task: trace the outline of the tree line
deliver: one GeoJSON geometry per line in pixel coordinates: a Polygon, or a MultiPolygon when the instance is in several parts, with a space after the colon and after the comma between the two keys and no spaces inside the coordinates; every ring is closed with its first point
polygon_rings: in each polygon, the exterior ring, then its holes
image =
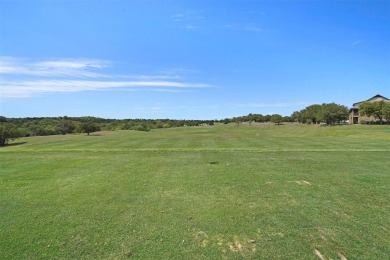
{"type": "Polygon", "coordinates": [[[344,122],[348,119],[349,113],[348,107],[334,103],[324,103],[322,104],[314,104],[307,107],[299,111],[294,111],[291,116],[292,120],[301,123],[307,123],[314,124],[325,123],[329,125],[339,124],[344,122]]]}
{"type": "MultiPolygon", "coordinates": [[[[226,124],[231,123],[235,123],[239,124],[243,122],[259,122],[264,123],[271,122],[279,124],[283,122],[288,122],[292,123],[294,122],[304,124],[322,124],[332,125],[346,123],[349,117],[349,110],[346,106],[333,103],[325,103],[321,104],[316,104],[310,105],[299,111],[295,111],[289,116],[284,116],[277,114],[268,115],[256,114],[249,114],[245,116],[229,118],[220,121],[226,124]]],[[[359,112],[360,116],[372,117],[378,121],[372,120],[365,123],[377,123],[381,124],[385,123],[390,124],[390,102],[379,101],[375,102],[363,102],[359,108],[359,112]]]]}
{"type": "Polygon", "coordinates": [[[198,126],[204,124],[214,125],[214,120],[182,120],[160,119],[107,119],[95,117],[70,117],[66,116],[62,117],[38,117],[16,118],[7,118],[3,116],[0,116],[0,145],[4,145],[9,141],[19,137],[21,137],[55,135],[61,135],[79,133],[85,133],[88,135],[93,132],[100,131],[130,130],[145,131],[149,131],[152,129],[191,126],[198,126]]]}
{"type": "MultiPolygon", "coordinates": [[[[256,114],[249,114],[245,116],[227,118],[220,120],[183,120],[161,119],[107,119],[96,117],[47,117],[7,118],[0,115],[0,146],[3,146],[10,141],[20,137],[52,135],[62,135],[76,133],[84,133],[88,134],[101,130],[105,131],[126,130],[149,131],[153,129],[177,127],[189,126],[212,125],[217,122],[226,124],[233,123],[239,124],[245,122],[256,122],[263,123],[272,122],[278,124],[283,122],[313,124],[317,124],[322,123],[330,125],[345,123],[348,118],[348,107],[334,103],[324,103],[322,104],[313,104],[299,111],[295,111],[289,116],[284,116],[277,114],[268,115],[256,114]]],[[[380,123],[385,122],[390,123],[390,103],[381,101],[379,102],[365,102],[360,105],[360,115],[372,116],[379,119],[380,123]]]]}
{"type": "Polygon", "coordinates": [[[279,114],[266,115],[258,114],[249,114],[245,116],[229,118],[225,119],[221,121],[226,124],[231,123],[254,122],[266,123],[269,122],[279,124],[283,122],[313,124],[318,124],[323,123],[331,125],[336,124],[344,123],[348,118],[349,112],[347,106],[339,105],[335,103],[324,103],[322,104],[314,104],[307,107],[299,111],[295,111],[289,116],[283,116],[279,114]]]}
{"type": "Polygon", "coordinates": [[[225,124],[234,123],[238,124],[246,122],[250,123],[254,122],[261,123],[266,123],[271,122],[279,124],[283,122],[292,122],[290,116],[283,116],[279,114],[274,114],[270,115],[270,114],[265,115],[259,114],[254,114],[250,113],[250,114],[243,116],[228,118],[226,118],[222,120],[216,120],[216,122],[224,123],[225,124]]]}

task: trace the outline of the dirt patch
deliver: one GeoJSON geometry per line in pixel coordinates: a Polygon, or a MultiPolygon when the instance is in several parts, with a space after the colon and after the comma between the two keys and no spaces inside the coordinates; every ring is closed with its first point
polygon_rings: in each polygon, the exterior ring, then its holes
{"type": "Polygon", "coordinates": [[[238,238],[235,238],[234,241],[234,243],[229,242],[228,245],[230,250],[233,252],[238,253],[236,252],[241,252],[243,250],[243,246],[241,242],[236,239],[238,238]]]}
{"type": "Polygon", "coordinates": [[[341,259],[342,260],[347,260],[347,258],[341,253],[339,253],[339,255],[341,259]]]}
{"type": "Polygon", "coordinates": [[[256,241],[255,239],[251,239],[243,238],[243,240],[237,239],[239,238],[235,236],[234,238],[234,242],[229,242],[226,244],[231,252],[240,254],[241,256],[250,255],[256,252],[256,244],[255,246],[256,241]],[[248,242],[243,242],[243,241],[247,241],[248,242]]]}
{"type": "Polygon", "coordinates": [[[208,236],[205,232],[201,231],[195,231],[194,229],[194,234],[193,234],[195,238],[195,240],[201,245],[199,246],[206,247],[208,244],[209,240],[208,236]]]}
{"type": "Polygon", "coordinates": [[[243,257],[250,256],[254,254],[257,251],[256,246],[257,241],[255,236],[248,237],[246,236],[239,236],[235,235],[232,237],[230,236],[228,237],[222,234],[214,235],[215,236],[210,236],[203,231],[195,229],[194,228],[192,234],[196,243],[201,247],[214,246],[218,247],[222,254],[222,259],[231,259],[231,253],[237,254],[243,257]]]}

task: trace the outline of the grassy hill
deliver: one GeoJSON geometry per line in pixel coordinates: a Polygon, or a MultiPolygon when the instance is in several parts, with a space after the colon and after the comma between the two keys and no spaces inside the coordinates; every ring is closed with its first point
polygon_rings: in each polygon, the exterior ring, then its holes
{"type": "Polygon", "coordinates": [[[332,127],[297,125],[232,125],[162,129],[145,132],[132,131],[98,132],[91,136],[73,135],[22,138],[12,145],[0,149],[0,259],[40,259],[44,258],[123,259],[313,259],[322,257],[326,259],[384,259],[390,255],[390,128],[386,126],[338,126],[332,127]]]}

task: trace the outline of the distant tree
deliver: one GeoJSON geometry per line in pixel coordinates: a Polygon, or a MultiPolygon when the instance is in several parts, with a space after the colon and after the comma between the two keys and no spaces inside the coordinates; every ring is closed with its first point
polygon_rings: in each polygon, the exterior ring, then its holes
{"type": "Polygon", "coordinates": [[[97,124],[90,122],[85,122],[87,123],[82,123],[80,127],[81,127],[81,131],[85,133],[87,133],[87,135],[88,135],[93,132],[99,131],[100,129],[100,128],[97,124]]]}
{"type": "Polygon", "coordinates": [[[7,118],[3,116],[0,116],[0,122],[7,122],[7,118]]]}
{"type": "Polygon", "coordinates": [[[322,112],[321,119],[327,124],[333,124],[340,123],[348,118],[348,108],[345,106],[340,105],[333,103],[327,103],[329,104],[324,103],[321,107],[321,114],[322,112]]]}
{"type": "Polygon", "coordinates": [[[146,131],[146,132],[150,131],[150,127],[144,122],[140,124],[136,127],[136,129],[134,130],[141,131],[146,131]]]}
{"type": "Polygon", "coordinates": [[[132,126],[130,122],[126,121],[124,122],[120,125],[120,129],[123,130],[128,130],[132,129],[132,126]]]}
{"type": "Polygon", "coordinates": [[[58,133],[64,135],[68,133],[72,133],[75,129],[76,128],[73,122],[69,120],[63,119],[57,123],[57,124],[56,128],[58,133]]]}
{"type": "Polygon", "coordinates": [[[281,115],[277,114],[275,114],[271,115],[271,119],[270,117],[271,122],[276,123],[279,125],[283,120],[283,117],[281,115]]]}
{"type": "Polygon", "coordinates": [[[285,116],[282,118],[282,122],[293,122],[291,117],[287,116],[285,116]]]}
{"type": "Polygon", "coordinates": [[[234,118],[234,121],[237,125],[238,127],[243,121],[243,119],[239,117],[235,117],[237,118],[234,118]]]}
{"type": "Polygon", "coordinates": [[[324,123],[331,124],[340,123],[348,119],[348,107],[334,103],[323,103],[322,105],[316,104],[311,105],[299,111],[295,111],[291,116],[291,120],[297,122],[302,123],[306,123],[317,124],[321,122],[326,122],[324,123]]]}
{"type": "Polygon", "coordinates": [[[255,114],[254,117],[254,121],[257,122],[264,122],[265,120],[263,115],[261,114],[255,114]]]}
{"type": "Polygon", "coordinates": [[[291,116],[291,118],[292,122],[296,122],[301,123],[303,122],[302,117],[302,112],[298,111],[294,111],[291,116]]]}
{"type": "Polygon", "coordinates": [[[383,105],[382,109],[383,113],[383,118],[388,122],[386,123],[390,123],[390,102],[385,102],[383,105]]]}
{"type": "Polygon", "coordinates": [[[0,125],[0,146],[4,146],[4,145],[8,144],[8,142],[21,137],[22,135],[18,130],[17,126],[11,123],[5,122],[1,122],[0,125]]]}
{"type": "Polygon", "coordinates": [[[366,116],[370,117],[373,116],[379,120],[382,125],[383,121],[383,118],[387,116],[388,105],[383,101],[379,101],[375,102],[366,102],[362,103],[359,107],[359,114],[362,116],[366,116]]]}
{"type": "Polygon", "coordinates": [[[373,105],[372,107],[372,102],[365,102],[361,104],[360,104],[359,108],[359,112],[360,116],[365,116],[369,117],[373,116],[374,110],[373,105]]]}
{"type": "Polygon", "coordinates": [[[322,106],[318,104],[314,104],[307,107],[303,110],[301,111],[302,115],[302,119],[307,123],[310,123],[315,124],[320,123],[322,115],[322,106]]]}

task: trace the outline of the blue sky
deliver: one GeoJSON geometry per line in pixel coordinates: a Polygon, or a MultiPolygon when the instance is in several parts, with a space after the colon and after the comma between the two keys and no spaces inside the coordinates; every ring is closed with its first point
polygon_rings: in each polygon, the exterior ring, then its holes
{"type": "Polygon", "coordinates": [[[9,117],[62,116],[93,116],[112,118],[220,119],[254,113],[288,115],[311,104],[334,102],[348,106],[378,94],[390,97],[390,1],[230,1],[226,0],[148,1],[110,1],[84,0],[80,1],[0,0],[0,115],[9,117]]]}

